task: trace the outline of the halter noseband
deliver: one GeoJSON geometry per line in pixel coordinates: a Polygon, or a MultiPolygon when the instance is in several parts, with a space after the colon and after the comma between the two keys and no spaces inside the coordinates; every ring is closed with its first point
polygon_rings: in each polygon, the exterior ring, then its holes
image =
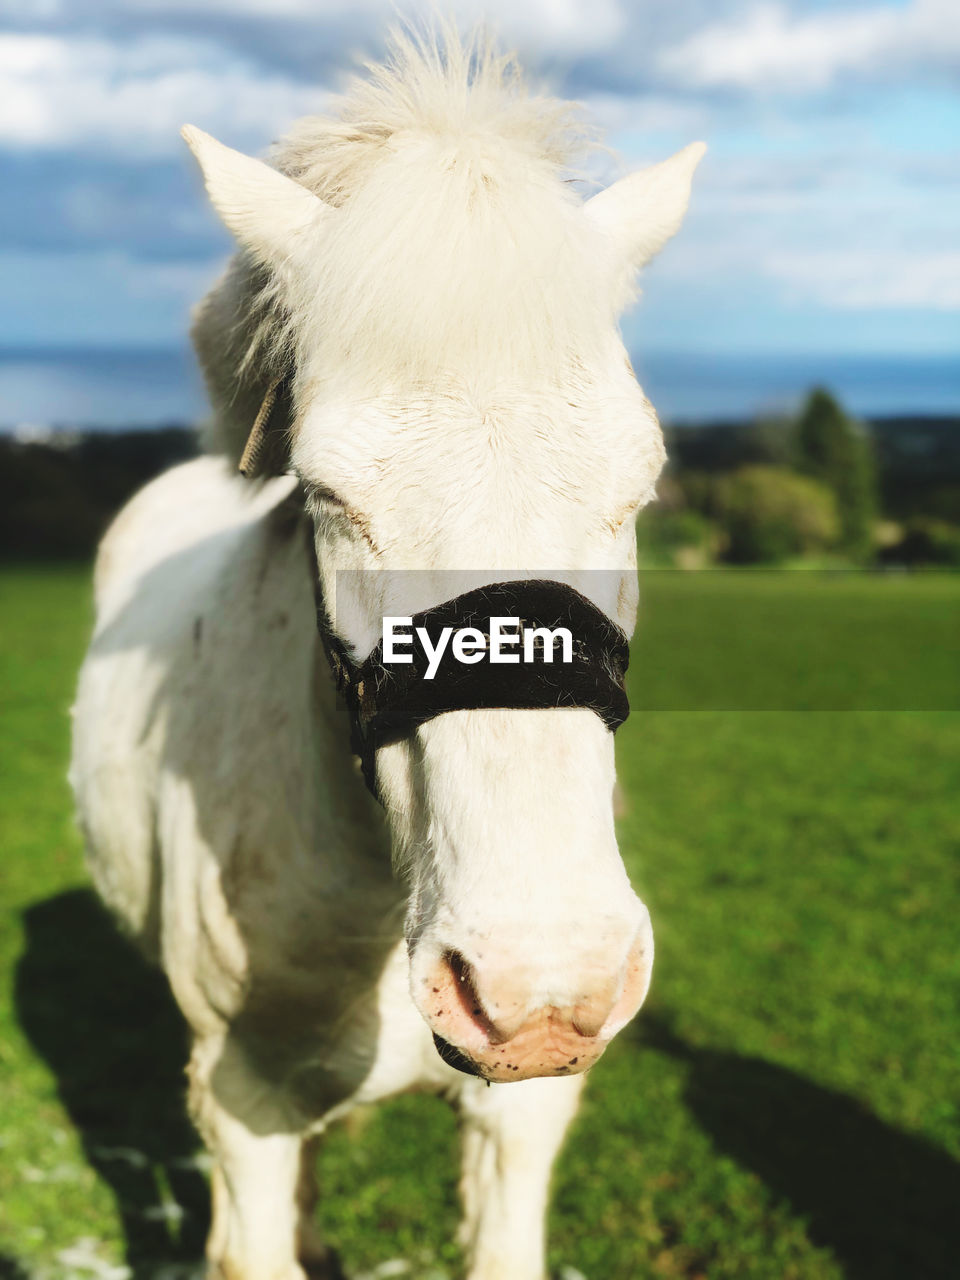
{"type": "MultiPolygon", "coordinates": [[[[493,618],[504,617],[516,620],[518,646],[529,630],[566,628],[572,636],[570,660],[558,663],[548,659],[546,645],[531,646],[530,660],[496,663],[489,644],[484,654],[468,663],[442,660],[428,680],[426,650],[414,647],[409,660],[399,664],[385,662],[382,640],[364,661],[356,662],[334,628],[322,587],[312,529],[308,527],[309,556],[313,570],[318,631],[331,669],[349,711],[351,726],[350,749],[358,756],[366,784],[377,800],[376,750],[404,738],[434,717],[454,710],[580,708],[591,710],[614,732],[630,713],[624,682],[629,659],[628,637],[621,627],[579,591],[559,581],[539,579],[496,582],[467,591],[411,617],[410,632],[427,634],[435,651],[444,628],[473,628],[489,641],[493,618]]],[[[250,478],[269,473],[263,460],[278,457],[278,406],[290,403],[286,380],[270,384],[239,466],[242,474],[250,478]]]]}
{"type": "Polygon", "coordinates": [[[530,661],[493,663],[489,646],[478,661],[464,665],[446,655],[429,681],[425,648],[412,650],[411,661],[396,665],[385,663],[382,640],[364,661],[356,664],[331,626],[318,576],[316,595],[318,627],[330,664],[351,716],[351,749],[359,757],[366,784],[378,798],[375,761],[378,748],[411,735],[417,727],[450,710],[503,709],[587,708],[595,712],[610,730],[616,730],[630,712],[623,681],[630,656],[625,632],[585,596],[563,583],[549,580],[502,581],[468,591],[411,617],[410,632],[426,631],[434,651],[445,628],[472,628],[489,640],[493,617],[517,619],[517,645],[534,629],[566,628],[573,636],[571,662],[549,662],[544,644],[530,661]]]}

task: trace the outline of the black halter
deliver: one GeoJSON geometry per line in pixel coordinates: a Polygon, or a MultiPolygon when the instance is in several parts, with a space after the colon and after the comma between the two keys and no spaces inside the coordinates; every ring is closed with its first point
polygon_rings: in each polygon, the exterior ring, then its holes
{"type": "MultiPolygon", "coordinates": [[[[361,662],[355,661],[333,625],[322,589],[311,522],[307,525],[308,554],[313,570],[318,631],[338,688],[346,701],[351,723],[351,750],[359,757],[365,782],[377,800],[376,751],[407,736],[432,718],[454,710],[580,708],[592,710],[614,732],[630,713],[624,682],[629,659],[628,638],[623,629],[576,589],[558,581],[537,579],[498,582],[470,590],[411,617],[411,632],[423,627],[435,646],[443,628],[474,628],[489,639],[492,617],[506,617],[518,620],[518,646],[527,629],[565,627],[572,635],[571,661],[550,661],[545,646],[531,646],[532,661],[493,663],[489,644],[481,659],[465,665],[446,652],[432,679],[426,679],[427,656],[413,645],[411,662],[397,665],[385,663],[382,642],[361,662]]],[[[285,398],[275,383],[268,393],[247,446],[240,469],[247,477],[265,473],[259,459],[276,452],[273,420],[285,398]]]]}
{"type": "Polygon", "coordinates": [[[595,712],[613,732],[630,714],[624,679],[629,660],[628,640],[623,630],[579,591],[553,580],[501,581],[469,591],[411,617],[411,632],[423,627],[435,646],[444,627],[474,628],[489,639],[492,617],[508,617],[519,621],[517,648],[521,646],[524,632],[533,628],[567,628],[573,637],[571,662],[548,661],[545,645],[533,649],[533,660],[498,664],[491,661],[489,646],[476,663],[460,664],[447,650],[433,678],[426,680],[427,660],[424,650],[413,647],[411,662],[397,665],[384,663],[382,640],[364,661],[356,663],[331,625],[318,575],[315,575],[318,629],[337,684],[346,701],[351,720],[351,749],[359,757],[366,784],[379,799],[376,777],[376,750],[403,738],[434,717],[450,711],[496,708],[513,709],[586,708],[595,712]]]}

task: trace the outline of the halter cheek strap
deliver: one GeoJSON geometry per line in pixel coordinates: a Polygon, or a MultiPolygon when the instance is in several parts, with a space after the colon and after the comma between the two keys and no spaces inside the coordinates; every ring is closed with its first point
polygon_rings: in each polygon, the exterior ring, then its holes
{"type": "MultiPolygon", "coordinates": [[[[429,679],[426,645],[411,645],[410,662],[386,662],[382,641],[364,661],[356,662],[335,629],[325,601],[316,555],[311,521],[307,525],[308,554],[313,570],[318,631],[333,675],[349,709],[352,750],[359,758],[367,786],[379,800],[375,755],[379,748],[410,736],[419,726],[444,713],[457,710],[585,708],[592,711],[614,732],[630,713],[624,682],[629,659],[628,635],[582,593],[558,581],[540,579],[498,582],[469,591],[411,617],[411,634],[426,633],[434,653],[445,629],[475,629],[487,642],[478,660],[464,663],[447,650],[429,679]],[[496,661],[490,637],[494,617],[516,620],[516,662],[496,661]],[[541,628],[551,632],[563,627],[571,636],[569,662],[540,641],[526,646],[525,635],[541,628]]],[[[269,386],[239,467],[247,478],[277,472],[284,430],[289,420],[289,383],[284,379],[269,386]]]]}

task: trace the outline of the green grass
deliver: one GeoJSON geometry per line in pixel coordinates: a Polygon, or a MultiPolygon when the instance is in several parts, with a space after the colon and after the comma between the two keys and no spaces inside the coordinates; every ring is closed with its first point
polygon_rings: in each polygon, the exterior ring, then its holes
{"type": "MultiPolygon", "coordinates": [[[[637,1280],[658,1276],[904,1280],[957,1275],[960,1164],[957,888],[960,818],[956,798],[959,580],[940,577],[881,578],[851,575],[647,574],[644,621],[631,668],[633,712],[618,741],[621,777],[631,801],[620,835],[630,872],[652,908],[658,950],[653,989],[645,1009],[592,1074],[580,1118],[558,1169],[551,1227],[552,1263],[577,1267],[592,1280],[637,1280]]],[[[205,1188],[182,1111],[183,1031],[163,987],[111,929],[86,888],[64,780],[70,695],[89,620],[87,575],[73,568],[0,573],[2,855],[0,878],[0,1277],[91,1275],[62,1251],[77,1248],[146,1276],[198,1257],[204,1229],[205,1188]]],[[[352,1269],[400,1255],[456,1275],[456,1131],[446,1107],[432,1098],[406,1098],[361,1116],[330,1135],[320,1159],[323,1224],[352,1269]]]]}

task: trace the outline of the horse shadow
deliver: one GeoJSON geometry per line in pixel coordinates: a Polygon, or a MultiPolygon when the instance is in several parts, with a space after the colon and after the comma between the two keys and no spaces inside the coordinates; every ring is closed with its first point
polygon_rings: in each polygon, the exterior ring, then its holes
{"type": "Polygon", "coordinates": [[[635,1034],[640,1043],[684,1063],[688,1069],[684,1098],[688,1109],[719,1150],[753,1172],[806,1223],[809,1240],[834,1252],[848,1280],[942,1280],[955,1276],[960,1248],[960,1165],[941,1148],[887,1124],[852,1097],[820,1085],[788,1069],[761,1058],[692,1045],[674,1032],[669,1015],[641,1015],[635,1034]]]}
{"type": "MultiPolygon", "coordinates": [[[[180,1274],[180,1268],[200,1261],[209,1223],[209,1191],[197,1158],[199,1140],[188,1119],[185,1104],[188,1044],[185,1024],[164,978],[119,931],[92,891],[77,888],[35,904],[24,912],[26,946],[15,975],[15,998],[20,1025],[33,1046],[55,1074],[60,1098],[82,1140],[87,1162],[113,1191],[124,1232],[127,1264],[138,1280],[160,1273],[180,1274]]],[[[13,1260],[0,1259],[0,1277],[19,1275],[13,1260]]]]}

